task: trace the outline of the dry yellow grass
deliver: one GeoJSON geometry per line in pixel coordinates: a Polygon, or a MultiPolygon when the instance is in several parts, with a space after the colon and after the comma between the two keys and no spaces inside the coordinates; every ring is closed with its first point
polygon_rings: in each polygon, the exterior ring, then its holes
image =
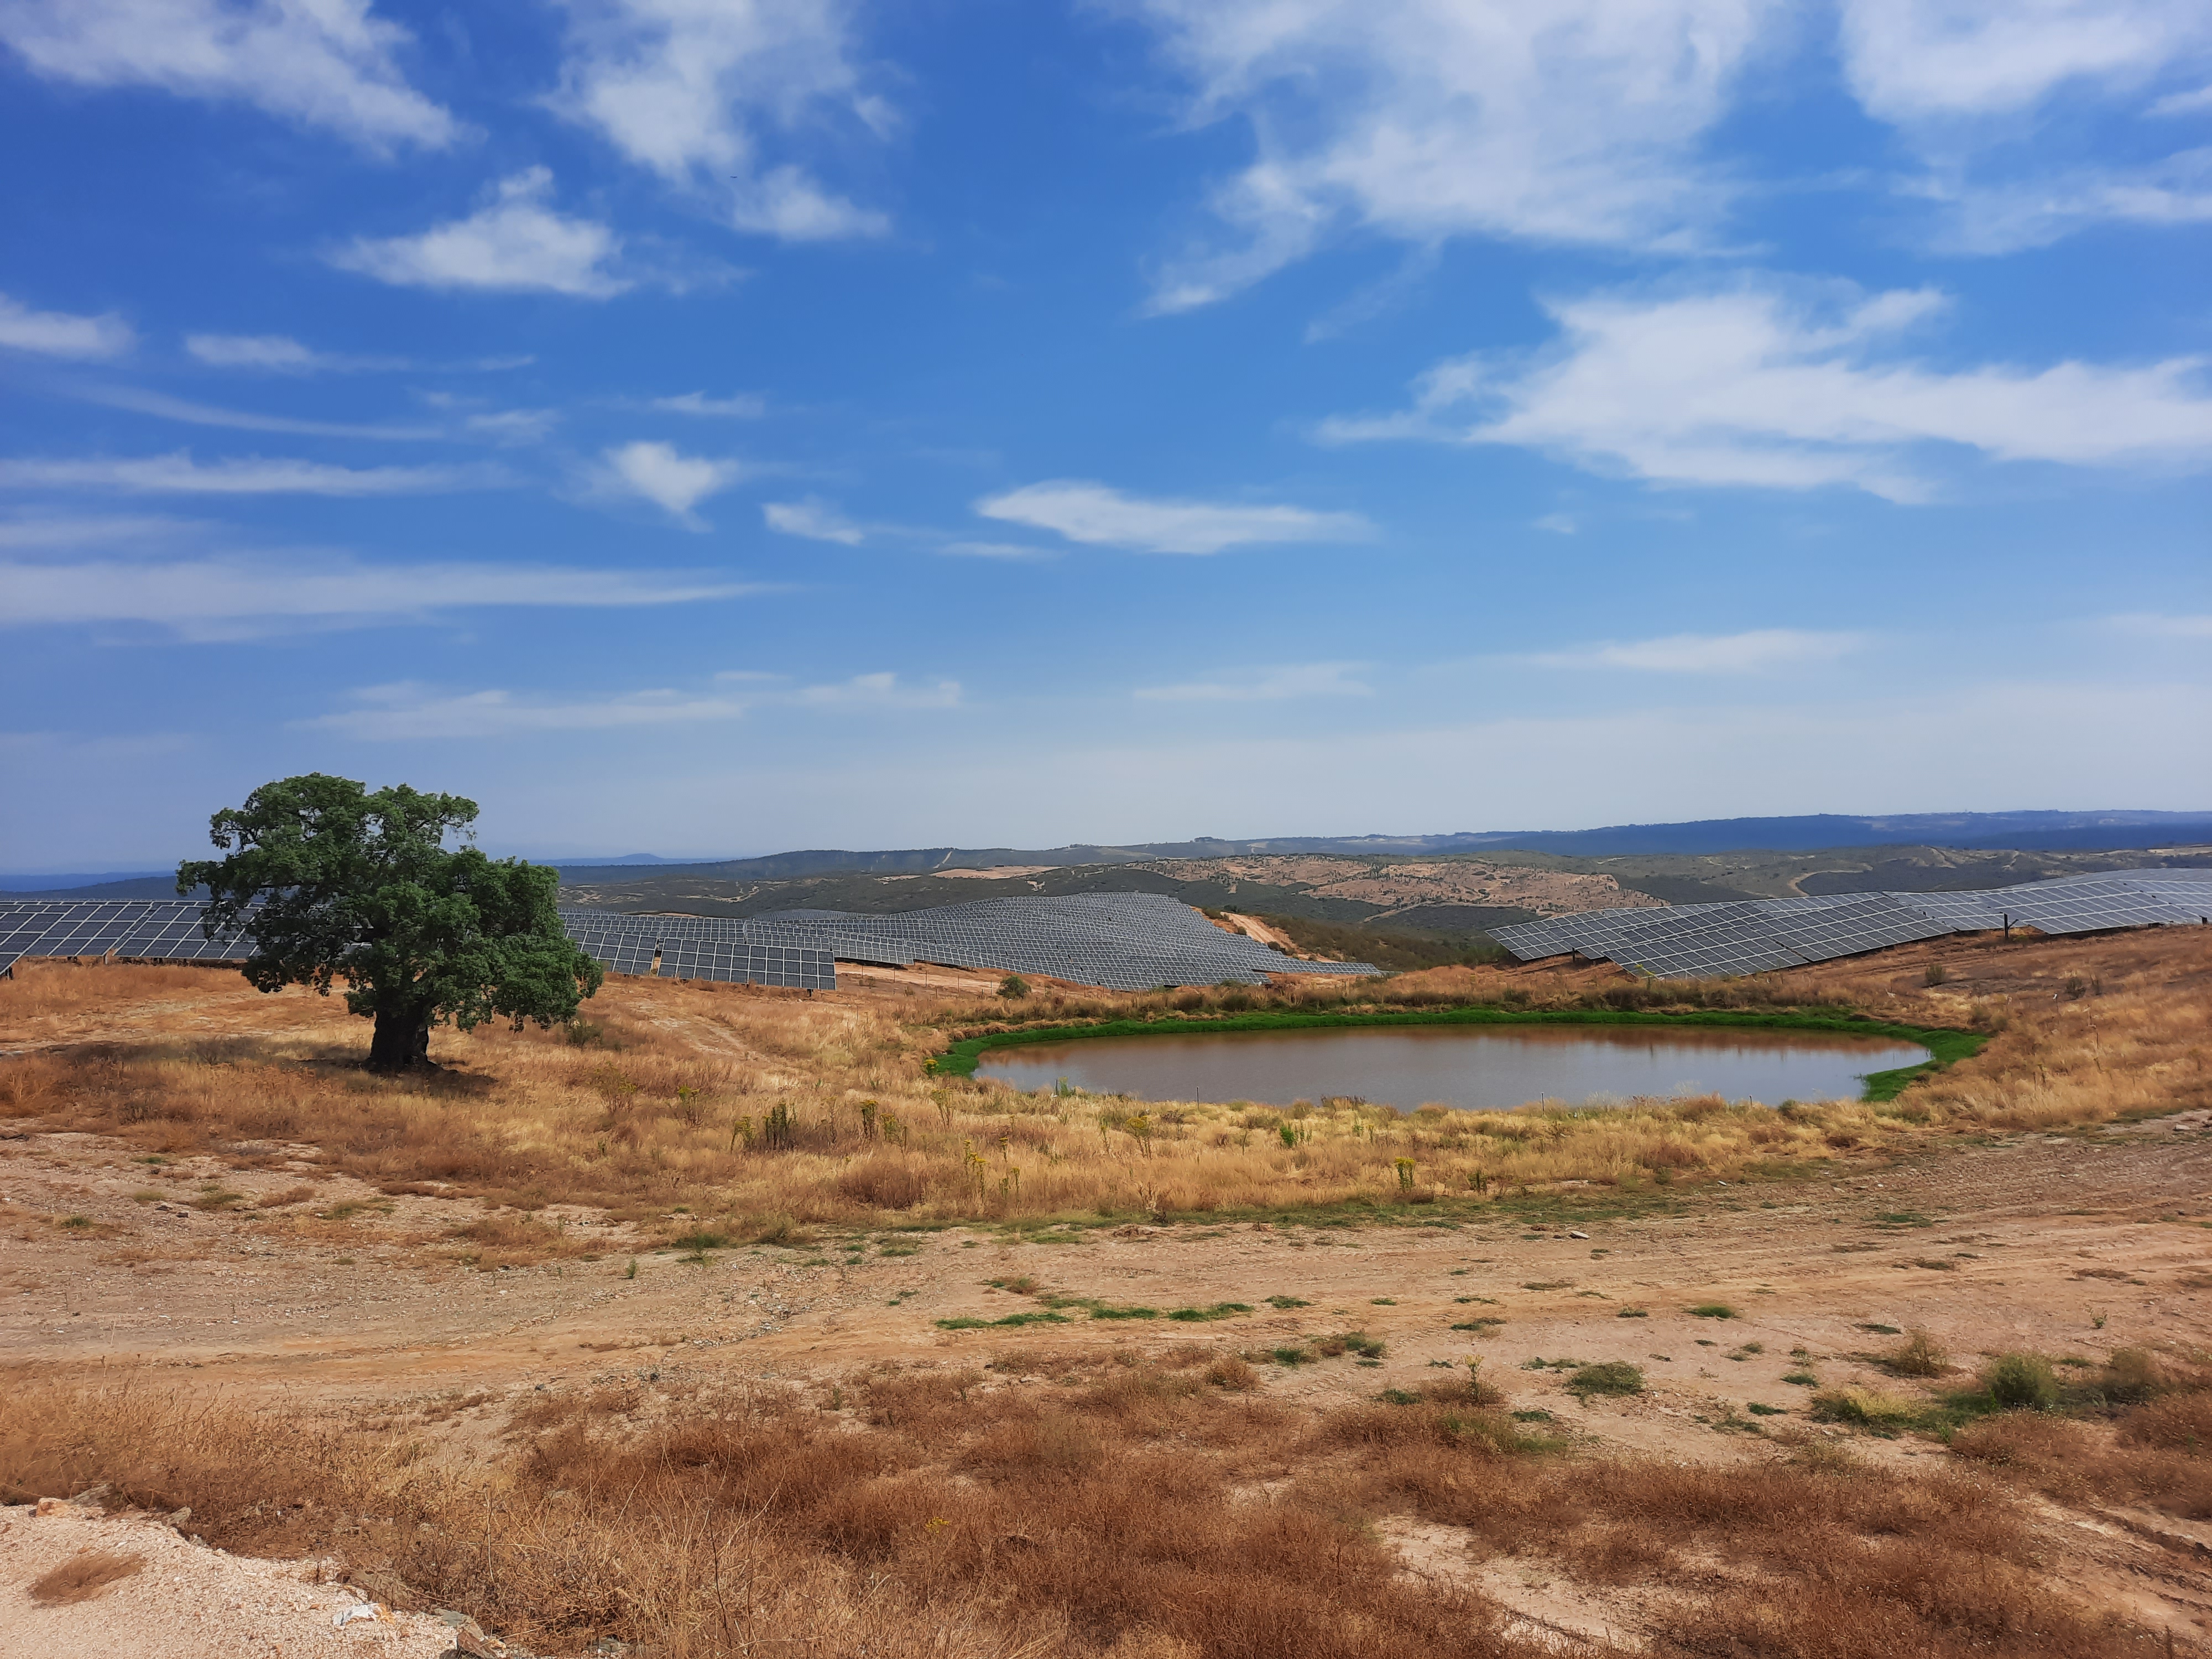
{"type": "MultiPolygon", "coordinates": [[[[567,1652],[611,1635],[672,1659],[784,1651],[1142,1659],[1526,1659],[1557,1651],[1552,1633],[1516,1623],[1481,1587],[1486,1566],[1541,1574],[1592,1600],[1616,1593],[1623,1639],[1578,1643],[1595,1659],[1632,1652],[2109,1659],[2146,1650],[2146,1635],[2071,1601],[2053,1586],[2028,1511],[1991,1480],[1881,1472],[1829,1448],[1770,1447],[1725,1467],[1581,1456],[1443,1382],[1419,1397],[1304,1415],[1214,1375],[1214,1351],[1194,1343],[1152,1356],[1012,1352],[978,1370],[873,1369],[833,1386],[611,1387],[522,1396],[500,1437],[467,1450],[425,1425],[399,1437],[370,1421],[268,1417],[133,1389],[19,1382],[0,1431],[0,1498],[108,1485],[113,1504],[191,1511],[191,1529],[238,1553],[332,1556],[358,1586],[402,1607],[459,1606],[510,1639],[567,1652]],[[1377,1524],[1413,1516],[1449,1539],[1429,1572],[1407,1572],[1377,1524]]],[[[2165,1465],[2195,1468],[2194,1452],[2166,1452],[2165,1465]]]]}
{"type": "MultiPolygon", "coordinates": [[[[1729,1178],[1950,1134],[2089,1124],[2206,1104],[2212,1097],[2212,1008],[2197,936],[2173,929],[2106,940],[2019,942],[1966,960],[1967,990],[1925,987],[1912,955],[1753,981],[1646,988],[1602,969],[1560,973],[1446,969],[1370,985],[1152,994],[1049,993],[1013,1007],[870,989],[817,998],[695,984],[612,978],[575,1030],[440,1032],[432,1049],[444,1075],[387,1080],[358,1069],[367,1030],[336,1002],[295,991],[264,999],[220,970],[28,964],[0,987],[0,1042],[37,1048],[0,1066],[0,1114],[114,1133],[156,1152],[219,1149],[234,1162],[277,1161],[302,1141],[319,1148],[323,1164],[387,1188],[476,1194],[529,1213],[557,1201],[591,1204],[666,1231],[750,1232],[777,1220],[857,1224],[1279,1211],[1365,1201],[1464,1204],[1574,1182],[1626,1192],[1685,1179],[1729,1178]],[[994,1083],[931,1078],[924,1066],[953,1035],[1018,1017],[1039,1025],[1134,1012],[1336,1006],[1350,997],[1378,1003],[1857,1008],[1906,1024],[1978,1025],[1996,1034],[1983,1054],[1883,1105],[1836,1102],[1774,1110],[1706,1100],[1636,1102],[1614,1111],[1476,1113],[1326,1101],[1287,1114],[1206,1103],[1155,1104],[1018,1093],[994,1083]]],[[[554,1243],[542,1230],[480,1241],[501,1250],[554,1243]]]]}

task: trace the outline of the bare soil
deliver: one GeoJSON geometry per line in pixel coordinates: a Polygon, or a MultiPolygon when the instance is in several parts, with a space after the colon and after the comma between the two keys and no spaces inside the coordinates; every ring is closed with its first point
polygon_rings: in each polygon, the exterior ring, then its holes
{"type": "MultiPolygon", "coordinates": [[[[1910,1152],[1847,1156],[1819,1176],[1687,1185],[1631,1202],[1594,1188],[1460,1225],[1212,1223],[1060,1231],[1047,1243],[985,1224],[819,1233],[793,1244],[678,1251],[604,1211],[555,1206],[574,1252],[536,1266],[486,1269],[456,1261],[453,1230],[489,1212],[473,1200],[389,1193],[325,1169],[312,1139],[154,1160],[129,1141],[21,1118],[0,1122],[0,1382],[117,1380],[303,1418],[371,1418],[458,1455],[496,1444],[523,1411],[606,1388],[696,1392],[753,1382],[829,1391],[887,1367],[962,1376],[988,1362],[1010,1389],[1055,1387],[1028,1348],[1089,1361],[1200,1340],[1255,1361],[1260,1397],[1304,1421],[1480,1366],[1518,1413],[1547,1413],[1587,1455],[1729,1468],[1833,1443],[1875,1468],[1935,1478],[1965,1464],[1936,1437],[1872,1436],[1808,1418],[1814,1392],[1866,1386],[1917,1398],[1963,1382],[1984,1355],[2031,1351],[2086,1371],[2125,1347],[2187,1360],[2212,1346],[2212,1111],[2198,1106],[2143,1121],[1962,1139],[1910,1152]],[[1206,1322],[1067,1318],[1047,1328],[946,1329],[939,1322],[1042,1312],[1044,1293],[1168,1310],[1243,1304],[1253,1310],[1206,1322]],[[1388,1345],[1380,1363],[1267,1364],[1270,1350],[1355,1329],[1388,1345]],[[1948,1382],[1892,1376],[1878,1359],[1908,1329],[1929,1331],[1956,1367],[1948,1382]],[[1564,1362],[1628,1361],[1644,1371],[1645,1393],[1577,1401],[1564,1362]]],[[[234,1561],[154,1520],[31,1515],[0,1509],[0,1656],[441,1651],[426,1623],[331,1630],[331,1610],[351,1594],[313,1583],[317,1565],[234,1561]],[[25,1587],[73,1552],[99,1547],[144,1553],[148,1569],[79,1605],[32,1609],[25,1587]]],[[[2212,1522],[2118,1503],[2029,1496],[2046,1582],[2088,1610],[2212,1651],[2212,1522]]],[[[1557,1560],[1478,1551],[1468,1530],[1404,1513],[1376,1528],[1409,1577],[1478,1592],[1504,1609],[1507,1630],[1559,1652],[1638,1650],[1680,1589],[1568,1573],[1557,1560]]],[[[2066,976],[2160,969],[2201,987],[2203,965],[2131,936],[2039,953],[1936,944],[1837,968],[1868,985],[1920,986],[1931,962],[1949,964],[1941,998],[2061,997],[2066,976]]],[[[165,981],[143,1007],[59,1009],[27,1035],[40,1048],[190,1028],[211,1036],[328,1014],[301,999],[262,999],[226,975],[165,981]]],[[[898,998],[902,975],[881,975],[839,997],[898,998]]]]}

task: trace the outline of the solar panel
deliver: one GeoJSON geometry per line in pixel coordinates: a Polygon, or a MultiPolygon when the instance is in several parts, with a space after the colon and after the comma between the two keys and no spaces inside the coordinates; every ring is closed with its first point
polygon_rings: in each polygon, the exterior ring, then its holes
{"type": "Polygon", "coordinates": [[[1549,918],[1493,929],[1491,936],[1523,962],[1567,953],[1613,961],[1659,978],[1741,974],[1835,959],[1905,942],[2014,925],[2061,935],[2131,927],[2212,923],[2212,869],[2093,872],[1999,890],[1960,892],[1827,895],[1653,909],[1619,908],[1549,918]]]}

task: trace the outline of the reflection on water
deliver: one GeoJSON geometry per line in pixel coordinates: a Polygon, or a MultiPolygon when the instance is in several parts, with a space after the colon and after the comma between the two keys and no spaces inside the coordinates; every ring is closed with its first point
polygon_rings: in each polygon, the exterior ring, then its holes
{"type": "Polygon", "coordinates": [[[1602,1103],[1635,1096],[1668,1097],[1707,1094],[1768,1103],[1856,1098],[1865,1073],[1920,1063],[1930,1057],[1923,1048],[1884,1038],[1748,1029],[1658,1030],[1649,1027],[1326,1028],[1299,1031],[1113,1038],[1012,1048],[985,1054],[978,1073],[1024,1090],[1051,1087],[1060,1078],[1090,1092],[1126,1094],[1140,1099],[1288,1103],[1331,1096],[1354,1096],[1407,1108],[1431,1102],[1466,1108],[1505,1108],[1541,1100],[1602,1103]]]}

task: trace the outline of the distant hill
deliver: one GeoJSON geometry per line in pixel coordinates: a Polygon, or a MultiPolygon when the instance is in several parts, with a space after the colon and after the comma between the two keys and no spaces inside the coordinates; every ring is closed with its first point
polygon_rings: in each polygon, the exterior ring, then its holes
{"type": "MultiPolygon", "coordinates": [[[[635,853],[610,860],[537,860],[560,867],[565,886],[595,886],[682,878],[741,882],[790,882],[830,875],[927,876],[947,871],[1029,866],[1060,869],[1263,854],[1387,858],[1528,853],[1568,858],[1694,856],[1748,853],[1790,854],[1882,847],[2095,852],[2212,846],[2212,812],[2116,811],[1752,817],[1615,826],[1574,831],[1526,830],[1337,837],[1215,838],[1125,845],[1082,844],[1045,849],[945,847],[894,850],[811,849],[726,860],[676,861],[635,853]]],[[[175,896],[168,876],[0,876],[0,893],[16,897],[144,898],[175,896]]],[[[1679,903],[1718,895],[1686,890],[1656,894],[1679,903]]]]}
{"type": "Polygon", "coordinates": [[[1887,845],[2097,851],[2212,844],[2212,812],[2107,811],[2077,813],[2047,811],[1898,815],[1878,817],[1817,815],[1617,826],[1577,831],[1498,831],[1402,836],[1297,837],[1231,840],[1202,836],[1186,842],[1121,845],[1081,844],[1047,849],[939,848],[885,851],[818,849],[723,861],[630,866],[562,864],[564,882],[586,884],[675,876],[760,881],[794,880],[832,873],[922,875],[946,870],[1017,866],[1062,867],[1267,853],[1362,857],[1391,857],[1525,851],[1572,856],[1708,854],[1748,851],[1796,853],[1887,845]]]}

